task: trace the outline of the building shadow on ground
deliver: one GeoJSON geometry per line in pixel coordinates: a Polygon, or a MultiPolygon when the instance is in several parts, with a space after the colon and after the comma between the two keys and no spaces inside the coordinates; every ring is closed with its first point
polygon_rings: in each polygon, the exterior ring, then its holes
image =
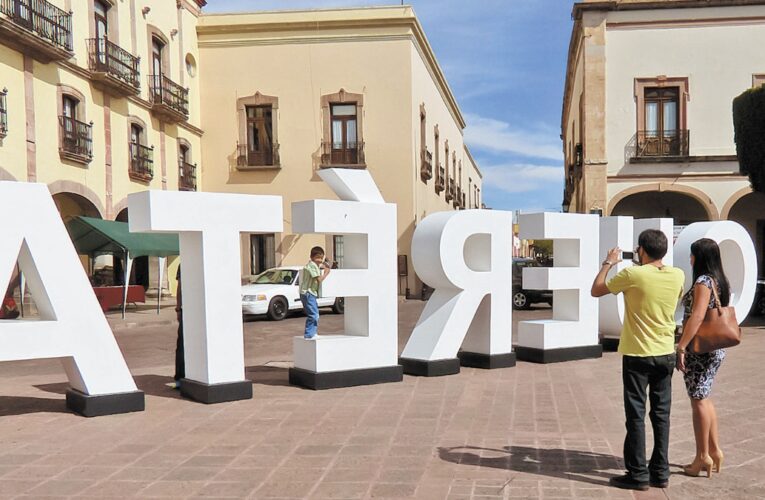
{"type": "Polygon", "coordinates": [[[274,386],[290,386],[289,379],[289,368],[273,366],[261,366],[251,366],[245,368],[245,377],[255,384],[274,386]]]}
{"type": "Polygon", "coordinates": [[[65,400],[60,398],[56,399],[19,396],[0,396],[0,417],[38,413],[72,413],[67,409],[65,400]]]}
{"type": "Polygon", "coordinates": [[[615,476],[614,470],[622,470],[622,461],[618,457],[594,452],[574,450],[537,448],[518,446],[507,446],[500,449],[465,446],[437,449],[442,460],[458,464],[492,468],[517,472],[522,472],[587,483],[600,486],[607,486],[609,478],[615,476]]]}

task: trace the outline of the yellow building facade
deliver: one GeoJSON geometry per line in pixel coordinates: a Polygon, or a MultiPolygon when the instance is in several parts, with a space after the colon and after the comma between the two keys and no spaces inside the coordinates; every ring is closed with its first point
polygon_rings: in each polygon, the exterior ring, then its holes
{"type": "MultiPolygon", "coordinates": [[[[481,207],[481,173],[463,141],[464,118],[411,7],[270,12],[218,15],[203,15],[204,0],[166,0],[147,2],[132,0],[35,0],[0,0],[0,99],[0,179],[47,183],[64,220],[77,215],[127,221],[127,195],[144,190],[186,190],[279,195],[284,196],[285,231],[275,235],[242,235],[242,276],[253,275],[271,266],[304,264],[311,246],[319,244],[342,266],[342,238],[291,233],[291,202],[335,196],[316,174],[324,167],[368,168],[387,201],[398,204],[400,293],[419,293],[422,284],[417,280],[410,259],[411,238],[416,224],[430,212],[481,207]]],[[[156,266],[138,260],[135,281],[149,286],[156,266]]]]}
{"type": "Polygon", "coordinates": [[[245,235],[242,240],[242,275],[255,274],[274,265],[303,265],[312,246],[320,245],[342,266],[342,237],[292,234],[291,230],[291,202],[336,197],[317,175],[322,168],[363,168],[369,171],[387,201],[398,205],[400,293],[418,294],[422,288],[411,265],[411,238],[417,223],[431,212],[480,207],[481,173],[463,141],[464,119],[412,8],[396,7],[203,15],[198,24],[202,97],[201,108],[205,133],[202,139],[203,187],[207,191],[282,195],[284,200],[284,233],[272,235],[245,235]]]}
{"type": "Polygon", "coordinates": [[[168,0],[149,2],[106,0],[3,0],[0,4],[0,89],[5,89],[0,105],[4,126],[0,126],[0,179],[47,183],[63,219],[82,214],[105,219],[127,220],[127,194],[148,189],[194,190],[200,187],[196,167],[201,157],[198,58],[196,25],[204,0],[168,0]]]}

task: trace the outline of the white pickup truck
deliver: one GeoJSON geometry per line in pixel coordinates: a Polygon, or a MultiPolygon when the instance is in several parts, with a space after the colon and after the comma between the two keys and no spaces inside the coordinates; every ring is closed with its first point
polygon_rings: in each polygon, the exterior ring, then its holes
{"type": "MultiPolygon", "coordinates": [[[[244,316],[253,315],[266,315],[269,319],[277,321],[284,319],[290,311],[303,310],[299,295],[299,276],[301,267],[279,267],[270,269],[250,279],[250,283],[242,285],[242,312],[244,316]]],[[[340,314],[344,312],[344,298],[326,297],[318,297],[318,307],[331,307],[335,313],[340,314]]]]}

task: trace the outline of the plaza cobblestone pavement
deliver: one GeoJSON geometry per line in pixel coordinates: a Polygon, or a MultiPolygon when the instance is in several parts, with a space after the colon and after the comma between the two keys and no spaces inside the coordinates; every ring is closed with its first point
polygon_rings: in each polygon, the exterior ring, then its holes
{"type": "MultiPolygon", "coordinates": [[[[404,377],[404,382],[316,392],[287,385],[287,368],[291,360],[291,335],[301,333],[303,318],[296,316],[278,324],[261,320],[245,322],[246,376],[253,381],[254,399],[209,406],[185,400],[164,384],[171,381],[176,327],[171,306],[157,316],[148,308],[130,313],[125,321],[110,313],[110,322],[139,387],[146,392],[146,412],[87,419],[67,412],[64,406],[65,376],[59,360],[0,363],[0,498],[198,498],[402,498],[447,499],[551,498],[722,499],[765,498],[765,398],[763,363],[765,356],[765,327],[756,325],[746,327],[744,345],[729,351],[713,391],[720,418],[721,436],[726,458],[723,471],[710,479],[682,477],[679,467],[694,455],[689,405],[680,376],[675,374],[670,457],[674,470],[669,489],[628,492],[607,487],[608,478],[621,472],[623,417],[619,355],[607,352],[602,359],[543,365],[519,362],[515,368],[495,370],[463,369],[460,375],[435,378],[404,377]]],[[[400,339],[402,348],[424,304],[406,300],[400,304],[400,339]]],[[[325,333],[341,331],[342,317],[323,313],[320,326],[325,333]]],[[[515,313],[515,320],[549,317],[549,308],[515,313]]]]}

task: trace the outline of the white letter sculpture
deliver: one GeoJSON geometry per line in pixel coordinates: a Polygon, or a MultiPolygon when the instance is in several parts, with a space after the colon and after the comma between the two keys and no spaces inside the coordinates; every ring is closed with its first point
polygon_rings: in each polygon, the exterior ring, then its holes
{"type": "MultiPolygon", "coordinates": [[[[635,220],[631,217],[618,216],[614,217],[602,217],[600,223],[600,260],[604,261],[609,250],[618,246],[624,251],[634,251],[641,233],[648,229],[657,229],[664,233],[668,241],[668,250],[663,262],[667,265],[671,266],[673,262],[673,220],[668,218],[642,219],[635,220]]],[[[624,299],[623,294],[615,295],[609,294],[599,299],[599,328],[602,339],[603,348],[607,350],[617,350],[623,324],[624,310],[624,299]]],[[[630,261],[624,260],[612,268],[608,275],[607,280],[612,278],[620,271],[634,264],[630,261]]]]}
{"type": "MultiPolygon", "coordinates": [[[[708,238],[717,242],[720,248],[723,268],[730,284],[730,305],[735,308],[738,322],[742,323],[749,313],[754,299],[757,280],[757,262],[756,251],[750,235],[740,224],[732,221],[695,222],[685,228],[679,235],[675,244],[674,259],[676,264],[684,271],[686,279],[684,290],[689,291],[693,285],[693,274],[690,262],[690,247],[696,241],[702,238],[708,238]]],[[[679,306],[676,318],[679,324],[682,320],[682,307],[679,306]]]]}
{"type": "Polygon", "coordinates": [[[541,213],[520,215],[520,237],[524,239],[553,239],[553,253],[555,268],[525,268],[523,277],[524,289],[553,290],[553,320],[525,321],[519,323],[518,345],[515,351],[519,360],[546,363],[597,357],[602,356],[602,348],[598,342],[598,301],[590,295],[591,286],[599,268],[598,242],[599,238],[599,217],[594,215],[559,213],[541,213]]]}
{"type": "Polygon", "coordinates": [[[66,394],[66,407],[85,416],[95,416],[144,410],[144,393],[138,391],[85,273],[46,185],[17,182],[0,182],[0,211],[5,214],[17,212],[22,206],[24,217],[5,217],[0,241],[0,290],[5,290],[17,259],[35,299],[41,321],[0,320],[0,361],[52,358],[61,358],[71,387],[66,394]]]}
{"type": "Polygon", "coordinates": [[[435,289],[422,314],[399,360],[407,374],[437,376],[458,373],[461,365],[483,368],[511,367],[515,365],[515,355],[512,351],[512,213],[503,211],[468,210],[456,212],[441,212],[430,215],[417,226],[412,240],[412,261],[418,276],[435,289]]]}
{"type": "Polygon", "coordinates": [[[344,269],[334,270],[322,284],[323,293],[330,296],[345,297],[344,335],[320,335],[310,340],[299,337],[293,338],[294,366],[289,372],[289,383],[315,389],[323,389],[399,381],[403,379],[402,369],[397,363],[398,339],[397,305],[397,256],[396,204],[385,203],[369,172],[364,170],[326,169],[318,174],[333,190],[341,200],[315,200],[292,203],[293,229],[296,233],[318,233],[344,235],[344,269]]]}
{"type": "Polygon", "coordinates": [[[281,196],[272,196],[166,191],[147,191],[129,195],[128,200],[130,230],[141,232],[164,232],[179,233],[181,259],[185,366],[186,377],[181,382],[181,392],[189,398],[206,403],[215,403],[252,398],[252,382],[245,380],[241,299],[240,236],[241,232],[274,233],[283,231],[282,200],[281,196]]]}

